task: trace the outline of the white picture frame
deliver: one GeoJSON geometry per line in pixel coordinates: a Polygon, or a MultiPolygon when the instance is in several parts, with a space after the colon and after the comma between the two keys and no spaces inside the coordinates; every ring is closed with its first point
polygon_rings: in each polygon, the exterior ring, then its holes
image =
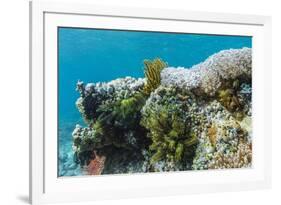
{"type": "Polygon", "coordinates": [[[265,188],[269,188],[271,184],[271,17],[262,16],[214,13],[156,9],[122,8],[82,4],[35,1],[30,3],[30,147],[30,203],[39,204],[55,202],[71,202],[132,197],[158,196],[226,191],[236,191],[265,188]],[[56,30],[58,26],[87,27],[101,27],[134,30],[169,31],[197,33],[248,35],[253,36],[253,94],[253,105],[255,109],[253,124],[255,140],[255,150],[253,151],[254,165],[251,169],[212,170],[192,172],[157,173],[110,176],[62,178],[57,178],[57,151],[56,121],[57,113],[57,83],[56,34],[56,30]]]}

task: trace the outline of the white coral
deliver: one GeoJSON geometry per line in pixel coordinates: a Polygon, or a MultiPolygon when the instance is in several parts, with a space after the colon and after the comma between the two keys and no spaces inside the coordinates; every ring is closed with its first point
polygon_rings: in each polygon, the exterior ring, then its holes
{"type": "Polygon", "coordinates": [[[165,68],[161,73],[161,83],[166,86],[171,85],[175,86],[189,90],[197,89],[202,92],[208,95],[213,96],[217,90],[223,82],[231,79],[235,79],[240,76],[244,75],[251,78],[252,59],[251,48],[243,48],[241,49],[234,49],[224,50],[217,53],[213,55],[208,58],[203,62],[192,67],[188,69],[181,67],[176,68],[172,67],[165,68]]]}

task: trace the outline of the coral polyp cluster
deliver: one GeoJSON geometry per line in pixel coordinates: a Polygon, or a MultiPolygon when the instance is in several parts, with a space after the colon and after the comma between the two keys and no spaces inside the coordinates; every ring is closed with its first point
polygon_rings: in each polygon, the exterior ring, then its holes
{"type": "Polygon", "coordinates": [[[247,48],[225,50],[211,56],[205,61],[189,69],[168,67],[167,63],[158,58],[150,61],[144,61],[144,78],[137,79],[130,77],[121,78],[105,83],[91,83],[85,84],[79,80],[77,84],[77,90],[80,94],[76,105],[86,124],[85,128],[77,124],[73,132],[73,149],[75,153],[75,161],[90,174],[109,174],[147,172],[237,168],[243,168],[250,167],[252,159],[251,98],[252,93],[251,84],[251,49],[247,48]]]}
{"type": "Polygon", "coordinates": [[[164,69],[161,73],[161,81],[163,85],[169,86],[173,85],[177,87],[193,91],[198,94],[209,96],[214,96],[219,89],[223,87],[231,81],[238,80],[244,81],[251,80],[252,57],[250,48],[243,48],[241,49],[234,49],[224,50],[217,53],[211,56],[202,63],[196,65],[190,68],[191,69],[169,67],[164,69]]]}
{"type": "Polygon", "coordinates": [[[204,115],[207,119],[206,124],[202,132],[198,137],[199,142],[193,162],[192,168],[202,170],[202,169],[223,168],[232,168],[251,167],[251,139],[248,138],[251,136],[251,125],[249,124],[246,126],[248,130],[247,130],[241,125],[242,123],[232,115],[228,111],[225,107],[215,100],[204,108],[204,115]]]}

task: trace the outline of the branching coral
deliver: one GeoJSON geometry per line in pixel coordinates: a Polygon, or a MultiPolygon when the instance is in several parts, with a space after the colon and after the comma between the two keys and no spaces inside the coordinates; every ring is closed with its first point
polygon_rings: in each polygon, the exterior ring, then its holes
{"type": "Polygon", "coordinates": [[[146,60],[144,61],[145,69],[145,74],[146,82],[143,90],[145,94],[149,95],[152,91],[153,91],[159,86],[161,82],[161,78],[160,74],[162,70],[166,67],[167,67],[167,64],[160,59],[158,58],[155,59],[151,61],[150,60],[146,60]]]}
{"type": "Polygon", "coordinates": [[[104,100],[108,98],[108,96],[104,96],[103,93],[99,93],[96,88],[98,87],[95,84],[89,83],[85,85],[82,81],[78,81],[76,86],[76,90],[80,93],[80,97],[77,99],[76,104],[78,110],[81,114],[85,122],[90,125],[91,124],[96,120],[97,114],[96,112],[99,105],[101,104],[102,100],[104,100]]]}
{"type": "Polygon", "coordinates": [[[90,162],[91,160],[95,158],[94,153],[93,147],[99,147],[101,143],[97,137],[96,138],[95,132],[93,129],[89,128],[82,128],[81,126],[77,125],[72,134],[73,138],[73,147],[75,154],[75,161],[81,165],[83,168],[83,166],[87,166],[90,162]]]}

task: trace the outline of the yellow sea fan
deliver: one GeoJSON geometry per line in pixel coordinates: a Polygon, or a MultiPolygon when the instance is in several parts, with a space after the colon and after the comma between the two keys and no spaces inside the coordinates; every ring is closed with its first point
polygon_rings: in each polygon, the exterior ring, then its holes
{"type": "Polygon", "coordinates": [[[160,85],[161,81],[161,76],[160,74],[163,69],[163,68],[167,67],[167,63],[166,63],[159,58],[155,58],[157,59],[151,60],[153,61],[147,60],[144,61],[145,68],[144,73],[145,73],[146,83],[143,89],[144,93],[148,95],[153,91],[160,85]]]}

